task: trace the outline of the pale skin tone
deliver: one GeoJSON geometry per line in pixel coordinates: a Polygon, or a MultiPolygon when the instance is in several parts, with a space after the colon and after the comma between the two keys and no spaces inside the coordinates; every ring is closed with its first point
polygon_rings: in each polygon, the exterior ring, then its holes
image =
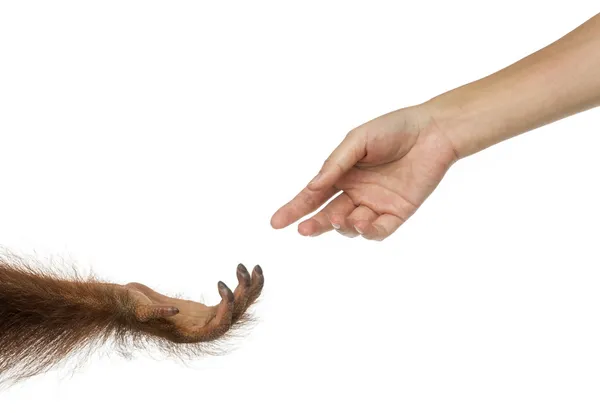
{"type": "Polygon", "coordinates": [[[600,105],[600,13],[551,45],[489,76],[445,93],[421,104],[397,110],[372,120],[352,130],[327,159],[318,175],[294,198],[272,215],[271,224],[275,229],[281,229],[316,211],[325,204],[324,208],[298,225],[298,232],[305,236],[317,236],[333,230],[347,237],[361,236],[367,239],[381,241],[393,234],[422,204],[437,186],[449,168],[457,161],[517,135],[600,105]]]}

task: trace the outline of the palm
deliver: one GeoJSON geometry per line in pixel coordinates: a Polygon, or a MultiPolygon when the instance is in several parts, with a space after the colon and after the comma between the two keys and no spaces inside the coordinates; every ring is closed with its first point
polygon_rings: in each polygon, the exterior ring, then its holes
{"type": "Polygon", "coordinates": [[[335,185],[356,205],[366,206],[378,214],[392,214],[405,221],[409,218],[431,193],[441,180],[453,161],[454,154],[452,150],[445,142],[434,135],[420,135],[415,141],[411,148],[404,153],[398,151],[397,159],[390,160],[372,157],[362,161],[342,177],[335,185]]]}
{"type": "Polygon", "coordinates": [[[253,304],[261,293],[264,283],[264,278],[260,267],[256,265],[251,276],[244,266],[240,264],[237,269],[238,285],[233,293],[224,283],[219,282],[218,286],[221,302],[215,306],[207,306],[202,303],[165,296],[140,283],[130,283],[124,286],[133,298],[135,309],[135,315],[141,329],[151,334],[162,337],[174,342],[200,342],[213,340],[223,335],[234,324],[240,321],[249,306],[253,304]]]}

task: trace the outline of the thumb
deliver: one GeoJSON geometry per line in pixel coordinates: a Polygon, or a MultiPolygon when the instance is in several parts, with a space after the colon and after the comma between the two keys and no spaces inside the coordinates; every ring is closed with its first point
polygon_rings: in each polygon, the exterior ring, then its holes
{"type": "Polygon", "coordinates": [[[353,129],[331,154],[324,163],[320,171],[308,185],[309,189],[315,191],[326,189],[331,187],[347,172],[359,161],[366,155],[366,141],[363,134],[353,129]]]}

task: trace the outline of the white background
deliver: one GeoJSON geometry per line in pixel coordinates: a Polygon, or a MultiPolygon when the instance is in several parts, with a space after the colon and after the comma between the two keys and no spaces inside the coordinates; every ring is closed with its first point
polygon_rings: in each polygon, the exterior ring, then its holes
{"type": "Polygon", "coordinates": [[[116,282],[140,281],[160,290],[217,303],[217,280],[234,285],[236,263],[261,264],[267,279],[262,301],[254,311],[261,320],[229,356],[200,359],[190,367],[141,355],[131,362],[114,355],[94,359],[71,377],[61,369],[0,392],[1,412],[253,412],[257,411],[550,412],[597,412],[600,408],[600,265],[598,261],[600,112],[594,110],[539,129],[457,163],[423,207],[392,237],[381,244],[331,234],[317,239],[298,236],[295,226],[278,232],[269,228],[270,215],[304,186],[348,130],[376,116],[412,104],[491,73],[556,40],[598,12],[597,2],[506,1],[496,4],[472,1],[352,2],[171,2],[101,1],[0,2],[0,244],[20,252],[63,257],[116,282]]]}

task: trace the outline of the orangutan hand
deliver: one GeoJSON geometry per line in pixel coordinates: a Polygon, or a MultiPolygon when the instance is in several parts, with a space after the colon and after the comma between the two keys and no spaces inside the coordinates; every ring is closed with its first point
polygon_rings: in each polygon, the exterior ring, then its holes
{"type": "Polygon", "coordinates": [[[94,349],[108,341],[112,341],[123,355],[135,350],[148,349],[155,346],[166,354],[185,358],[198,356],[217,347],[204,344],[224,337],[232,326],[241,326],[248,318],[245,311],[260,297],[264,283],[262,269],[256,265],[251,276],[243,265],[238,265],[237,271],[238,285],[233,293],[222,281],[218,283],[221,302],[215,306],[209,306],[196,302],[165,296],[138,282],[122,285],[104,282],[93,276],[85,278],[75,274],[63,274],[53,269],[39,267],[34,263],[15,256],[0,257],[0,383],[13,383],[47,371],[63,362],[74,354],[91,354],[94,349]]]}
{"type": "Polygon", "coordinates": [[[264,283],[264,279],[261,267],[256,265],[251,276],[243,264],[239,264],[237,268],[238,285],[233,293],[223,282],[219,281],[218,286],[221,302],[215,306],[208,306],[197,302],[168,297],[163,295],[140,283],[130,283],[124,286],[134,299],[135,317],[139,323],[139,327],[148,333],[179,343],[194,343],[210,341],[219,338],[229,330],[232,325],[239,321],[249,306],[253,304],[261,293],[264,283]]]}

